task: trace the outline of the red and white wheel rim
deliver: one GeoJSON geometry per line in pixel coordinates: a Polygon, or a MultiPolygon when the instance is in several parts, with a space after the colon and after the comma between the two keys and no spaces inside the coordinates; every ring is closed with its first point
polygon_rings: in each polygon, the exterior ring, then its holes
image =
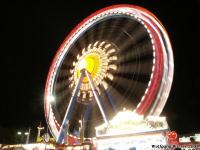
{"type": "Polygon", "coordinates": [[[137,6],[131,5],[115,5],[108,7],[104,8],[94,13],[85,19],[75,27],[65,39],[58,50],[54,58],[49,71],[46,83],[45,92],[45,103],[44,105],[46,118],[49,126],[54,137],[57,138],[60,127],[60,123],[51,104],[48,99],[54,94],[55,79],[62,63],[68,53],[69,53],[71,45],[79,39],[85,31],[90,29],[93,26],[104,19],[109,18],[115,17],[117,15],[122,15],[133,19],[145,28],[151,40],[152,48],[153,52],[152,53],[153,57],[152,62],[152,71],[146,88],[139,102],[135,108],[135,111],[140,114],[147,115],[160,115],[163,109],[168,97],[172,82],[173,74],[173,57],[172,50],[169,38],[166,31],[160,22],[152,13],[145,9],[137,6]]]}

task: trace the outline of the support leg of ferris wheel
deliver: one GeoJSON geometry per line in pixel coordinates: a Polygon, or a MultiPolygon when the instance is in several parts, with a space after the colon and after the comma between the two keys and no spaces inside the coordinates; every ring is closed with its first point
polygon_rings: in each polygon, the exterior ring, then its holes
{"type": "Polygon", "coordinates": [[[109,123],[104,111],[100,101],[99,95],[94,83],[91,76],[90,75],[86,69],[85,70],[85,74],[87,77],[90,85],[92,89],[92,91],[98,106],[103,117],[104,121],[106,124],[107,127],[109,123]]]}
{"type": "Polygon", "coordinates": [[[80,76],[77,84],[76,87],[75,87],[66,112],[60,129],[57,140],[55,141],[59,144],[60,144],[64,143],[64,139],[65,139],[66,132],[69,126],[69,121],[71,117],[72,111],[74,110],[76,103],[78,93],[80,89],[83,77],[86,75],[86,76],[88,79],[90,85],[92,89],[92,91],[98,106],[105,122],[107,126],[108,124],[108,120],[104,112],[102,105],[101,105],[99,96],[98,92],[90,75],[86,69],[83,69],[80,76]]]}
{"type": "Polygon", "coordinates": [[[71,98],[65,114],[61,127],[59,131],[58,137],[57,137],[56,141],[59,145],[60,144],[64,143],[65,136],[69,126],[69,121],[71,117],[71,115],[76,105],[77,96],[81,86],[82,80],[84,75],[85,74],[81,72],[81,74],[75,87],[73,91],[72,96],[71,98]]]}

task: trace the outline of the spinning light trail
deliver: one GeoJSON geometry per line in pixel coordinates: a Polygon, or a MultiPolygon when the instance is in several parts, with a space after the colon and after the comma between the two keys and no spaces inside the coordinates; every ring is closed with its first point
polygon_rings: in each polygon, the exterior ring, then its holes
{"type": "Polygon", "coordinates": [[[129,5],[115,5],[99,10],[85,19],[77,26],[73,30],[66,38],[60,47],[52,63],[47,79],[45,93],[45,114],[50,117],[47,121],[53,136],[56,138],[58,143],[62,143],[65,135],[74,139],[79,136],[79,121],[83,116],[84,120],[84,129],[85,137],[95,137],[95,127],[105,122],[108,124],[111,119],[120,111],[124,108],[128,110],[135,110],[136,114],[159,116],[166,102],[171,86],[173,75],[173,58],[171,45],[167,34],[164,28],[158,19],[151,13],[145,9],[137,6],[129,5]],[[55,103],[50,103],[47,97],[55,97],[55,103]]]}

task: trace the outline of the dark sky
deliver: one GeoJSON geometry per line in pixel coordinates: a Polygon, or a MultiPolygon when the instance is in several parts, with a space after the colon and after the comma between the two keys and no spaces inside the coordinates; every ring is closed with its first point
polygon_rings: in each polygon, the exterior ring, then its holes
{"type": "Polygon", "coordinates": [[[1,44],[0,48],[1,60],[1,89],[0,128],[11,128],[36,127],[40,121],[45,123],[43,107],[43,98],[46,79],[51,62],[59,46],[70,31],[83,19],[95,11],[108,5],[123,3],[139,5],[153,12],[161,21],[167,30],[169,34],[173,47],[175,63],[175,69],[174,80],[170,95],[163,111],[162,115],[166,115],[171,129],[176,131],[181,134],[184,133],[200,132],[200,101],[199,97],[200,89],[200,79],[199,62],[200,26],[199,22],[200,16],[200,0],[187,1],[173,0],[142,0],[122,1],[114,0],[85,2],[87,1],[77,1],[73,0],[73,3],[66,0],[65,2],[57,1],[52,3],[43,1],[31,1],[33,2],[14,1],[1,4],[0,14],[1,26],[1,44]]]}

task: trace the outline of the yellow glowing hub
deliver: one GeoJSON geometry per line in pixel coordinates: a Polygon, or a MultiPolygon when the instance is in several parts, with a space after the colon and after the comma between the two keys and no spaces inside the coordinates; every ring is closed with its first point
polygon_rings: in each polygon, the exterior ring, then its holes
{"type": "MultiPolygon", "coordinates": [[[[91,53],[85,56],[79,61],[77,71],[77,76],[80,77],[80,73],[82,69],[86,69],[90,74],[92,78],[96,78],[95,77],[98,73],[100,66],[100,58],[98,54],[94,53],[91,53]]],[[[83,82],[88,82],[88,80],[85,76],[83,79],[83,82]]]]}

